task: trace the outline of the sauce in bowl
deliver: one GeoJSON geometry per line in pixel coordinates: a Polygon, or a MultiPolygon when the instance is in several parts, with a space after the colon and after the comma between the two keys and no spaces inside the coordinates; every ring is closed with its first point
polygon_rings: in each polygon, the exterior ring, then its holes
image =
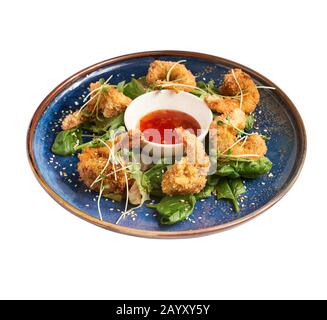
{"type": "Polygon", "coordinates": [[[174,129],[181,127],[186,130],[190,131],[196,135],[200,132],[200,125],[197,120],[190,115],[184,112],[173,110],[162,109],[151,112],[141,118],[139,123],[139,127],[141,131],[144,135],[145,139],[151,142],[162,144],[173,144],[180,143],[174,133],[174,129]]]}

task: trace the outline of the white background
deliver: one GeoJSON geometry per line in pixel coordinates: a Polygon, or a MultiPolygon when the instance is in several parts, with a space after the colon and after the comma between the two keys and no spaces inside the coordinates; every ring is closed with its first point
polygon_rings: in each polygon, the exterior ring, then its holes
{"type": "Polygon", "coordinates": [[[327,298],[327,240],[326,133],[326,80],[327,64],[326,35],[327,25],[325,1],[140,1],[1,1],[0,8],[1,57],[0,61],[1,101],[1,167],[0,246],[0,298],[91,298],[124,299],[177,298],[181,299],[276,298],[327,298]],[[279,85],[291,98],[301,113],[306,126],[308,138],[308,151],[305,166],[296,184],[283,199],[266,213],[246,224],[226,232],[200,238],[177,240],[152,240],[121,235],[101,229],[85,222],[68,213],[50,198],[37,182],[30,169],[26,157],[25,142],[28,123],[41,100],[60,82],[84,67],[114,56],[134,52],[161,49],[191,50],[217,55],[239,62],[258,71],[279,85]]]}

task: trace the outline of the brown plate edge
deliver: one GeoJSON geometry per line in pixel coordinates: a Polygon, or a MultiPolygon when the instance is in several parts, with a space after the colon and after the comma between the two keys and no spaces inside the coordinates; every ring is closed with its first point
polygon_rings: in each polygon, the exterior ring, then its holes
{"type": "Polygon", "coordinates": [[[298,111],[295,106],[289,98],[281,89],[268,79],[257,72],[247,67],[235,62],[220,57],[196,52],[163,50],[164,51],[150,51],[134,53],[120,56],[105,60],[88,67],[74,74],[53,89],[41,103],[35,112],[28,128],[27,137],[27,149],[28,159],[33,172],[40,184],[51,197],[63,207],[75,215],[91,223],[106,229],[121,233],[140,237],[155,238],[186,238],[206,235],[227,230],[248,221],[261,214],[278,202],[290,189],[298,178],[304,163],[307,149],[307,142],[306,133],[303,121],[298,111]],[[152,56],[166,56],[187,56],[206,60],[231,67],[237,67],[254,76],[267,85],[276,88],[275,92],[283,99],[295,118],[297,130],[299,134],[299,140],[297,152],[298,156],[294,165],[294,170],[292,174],[279,191],[276,196],[259,209],[241,218],[228,223],[207,228],[195,230],[167,232],[165,231],[152,231],[135,229],[122,226],[103,221],[93,217],[73,206],[68,202],[63,199],[56,193],[51,188],[45,181],[42,176],[37,167],[33,152],[33,141],[35,129],[42,114],[54,97],[76,80],[100,68],[117,62],[134,58],[138,58],[152,56]]]}

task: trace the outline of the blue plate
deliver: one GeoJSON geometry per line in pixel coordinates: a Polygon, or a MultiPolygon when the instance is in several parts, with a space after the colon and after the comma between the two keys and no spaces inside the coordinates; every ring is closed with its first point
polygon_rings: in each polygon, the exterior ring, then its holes
{"type": "Polygon", "coordinates": [[[300,116],[292,102],[275,84],[256,72],[244,66],[218,57],[192,52],[170,51],[157,51],[132,54],[110,59],[82,70],[62,83],[48,95],[35,112],[29,128],[27,140],[29,159],[33,170],[40,183],[54,199],[71,212],[88,221],[108,229],[132,235],[151,237],[184,237],[201,235],[226,229],[251,219],[270,207],[285,195],[295,181],[303,165],[306,149],[306,138],[304,126],[300,116]],[[271,173],[254,180],[245,181],[247,191],[241,202],[241,212],[235,213],[229,203],[224,201],[217,202],[214,197],[197,202],[194,212],[187,220],[171,226],[160,225],[155,212],[144,206],[116,224],[124,205],[107,199],[102,199],[101,204],[104,221],[99,220],[97,205],[97,193],[88,190],[80,181],[76,171],[77,156],[63,157],[52,154],[51,149],[56,133],[60,131],[60,120],[71,110],[76,110],[81,106],[83,98],[87,95],[89,84],[102,77],[106,79],[113,74],[112,83],[146,75],[149,64],[156,59],[177,61],[183,59],[187,60],[186,65],[196,76],[199,81],[213,79],[219,82],[227,71],[232,67],[239,67],[252,76],[258,85],[275,87],[276,90],[260,89],[261,99],[255,113],[256,125],[261,133],[270,137],[267,143],[269,151],[267,155],[273,163],[271,173]]]}

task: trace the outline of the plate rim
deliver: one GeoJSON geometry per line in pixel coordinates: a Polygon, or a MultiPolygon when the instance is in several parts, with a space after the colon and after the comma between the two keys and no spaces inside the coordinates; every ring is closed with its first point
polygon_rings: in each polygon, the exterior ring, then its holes
{"type": "Polygon", "coordinates": [[[67,210],[80,218],[105,229],[128,235],[150,238],[186,238],[206,235],[227,230],[251,220],[266,211],[279,201],[291,189],[298,177],[303,167],[305,160],[307,148],[307,138],[304,124],[299,112],[288,96],[275,84],[270,80],[254,70],[236,62],[218,56],[202,53],[190,51],[168,50],[158,50],[156,51],[146,51],[122,55],[101,61],[79,71],[69,77],[58,85],[45,97],[36,110],[33,115],[28,128],[26,143],[28,159],[33,172],[38,181],[46,192],[58,203],[67,210]],[[294,116],[298,137],[298,145],[297,156],[292,172],[283,186],[272,199],[263,206],[245,216],[227,223],[202,229],[178,231],[156,231],[137,229],[122,226],[100,220],[75,207],[61,197],[47,184],[37,166],[33,150],[33,144],[35,129],[41,117],[51,101],[63,90],[74,82],[90,73],[114,63],[136,58],[154,57],[157,56],[187,56],[191,58],[197,58],[235,68],[240,68],[251,75],[270,86],[275,87],[277,95],[282,98],[290,112],[294,116]]]}

